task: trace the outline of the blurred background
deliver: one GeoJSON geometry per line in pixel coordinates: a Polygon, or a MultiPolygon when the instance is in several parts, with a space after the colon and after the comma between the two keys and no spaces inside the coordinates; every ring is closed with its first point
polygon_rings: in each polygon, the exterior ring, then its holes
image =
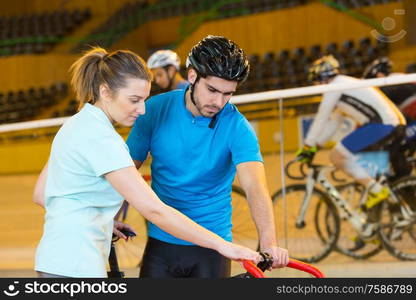
{"type": "MultiPolygon", "coordinates": [[[[394,62],[394,73],[416,73],[416,1],[410,0],[159,0],[23,0],[7,1],[1,0],[0,27],[0,125],[29,121],[70,116],[77,112],[77,102],[69,84],[68,68],[80,54],[90,46],[99,45],[109,50],[130,49],[146,59],[157,49],[172,49],[179,54],[183,65],[191,47],[208,34],[225,36],[239,44],[249,57],[252,68],[248,81],[237,91],[242,94],[307,86],[306,76],[309,65],[322,55],[331,54],[338,59],[344,74],[360,77],[368,64],[378,57],[387,56],[394,62]]],[[[59,127],[0,132],[0,277],[12,277],[33,276],[33,255],[42,232],[43,210],[31,202],[31,195],[38,174],[48,158],[51,142],[59,127]]],[[[269,187],[272,194],[281,187],[279,150],[285,151],[284,161],[289,161],[300,146],[308,118],[315,113],[320,101],[320,95],[285,99],[282,113],[276,100],[238,105],[239,110],[247,117],[257,132],[265,162],[269,187]],[[284,149],[280,149],[280,141],[284,136],[284,149]]],[[[416,276],[416,263],[397,261],[384,251],[368,260],[360,261],[334,253],[317,264],[330,275],[340,277],[416,276]],[[352,268],[350,273],[346,263],[352,268]]],[[[137,272],[137,254],[132,262],[122,263],[133,277],[137,272]]],[[[328,162],[326,150],[318,153],[318,160],[328,162]]],[[[123,137],[127,136],[129,128],[117,128],[123,137]]],[[[137,251],[141,251],[143,239],[139,237],[137,251]]],[[[143,220],[137,215],[137,226],[143,226],[143,220]]],[[[152,94],[159,93],[158,88],[153,84],[152,94]]],[[[141,173],[150,172],[148,163],[141,173]]],[[[185,69],[180,70],[186,79],[185,69]]]]}

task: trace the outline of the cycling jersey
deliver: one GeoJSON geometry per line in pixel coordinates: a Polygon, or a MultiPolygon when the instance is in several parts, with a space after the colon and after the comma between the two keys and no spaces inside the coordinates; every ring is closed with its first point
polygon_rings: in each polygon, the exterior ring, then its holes
{"type": "MultiPolygon", "coordinates": [[[[352,89],[343,91],[329,92],[325,93],[313,123],[306,137],[305,143],[310,146],[315,146],[320,140],[322,135],[327,129],[327,125],[330,120],[333,122],[331,115],[334,111],[341,115],[346,116],[354,120],[360,126],[371,123],[389,125],[395,126],[400,125],[404,125],[406,122],[403,116],[397,107],[381,92],[375,88],[370,87],[366,88],[352,89]]],[[[343,75],[337,75],[329,84],[350,83],[359,82],[359,79],[343,75]]],[[[329,130],[333,130],[337,126],[332,126],[329,130]]]]}
{"type": "Polygon", "coordinates": [[[412,83],[407,83],[405,84],[394,85],[384,86],[380,87],[380,90],[393,102],[398,106],[399,106],[412,96],[415,97],[416,95],[416,84],[412,83]]]}
{"type": "MultiPolygon", "coordinates": [[[[416,119],[416,83],[406,83],[402,84],[385,86],[380,87],[381,91],[398,106],[402,113],[409,119],[416,119]]],[[[389,76],[395,76],[391,75],[389,76]]]]}

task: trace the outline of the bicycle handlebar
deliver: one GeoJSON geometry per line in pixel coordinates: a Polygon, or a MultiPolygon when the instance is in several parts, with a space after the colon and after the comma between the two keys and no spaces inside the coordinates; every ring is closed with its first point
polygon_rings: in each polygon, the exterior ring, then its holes
{"type": "MultiPolygon", "coordinates": [[[[126,236],[130,238],[135,237],[136,235],[135,233],[127,229],[124,228],[119,230],[121,232],[126,236]]],[[[113,243],[118,241],[120,238],[113,233],[112,240],[113,243]]]]}
{"type": "Polygon", "coordinates": [[[324,278],[325,276],[319,269],[311,265],[297,260],[291,259],[290,259],[288,264],[287,267],[299,270],[310,274],[317,278],[324,278]]]}
{"type": "Polygon", "coordinates": [[[305,165],[305,163],[300,163],[299,169],[302,176],[295,176],[290,173],[290,167],[295,163],[299,162],[300,161],[296,159],[287,163],[285,167],[285,173],[288,177],[289,178],[295,180],[302,180],[306,178],[306,173],[304,169],[305,165]]]}
{"type": "Polygon", "coordinates": [[[341,179],[339,178],[335,175],[338,170],[339,169],[334,169],[336,170],[331,171],[331,173],[330,173],[332,178],[335,182],[344,183],[348,180],[344,179],[341,179]]]}
{"type": "MultiPolygon", "coordinates": [[[[305,169],[305,167],[310,168],[322,167],[324,166],[315,165],[308,163],[301,162],[297,159],[294,159],[286,164],[285,169],[285,174],[286,174],[288,178],[295,180],[304,180],[307,176],[305,169]],[[291,174],[290,172],[290,168],[293,164],[298,162],[300,163],[299,168],[299,170],[302,175],[300,176],[296,176],[291,174]]],[[[342,179],[337,177],[335,174],[338,170],[339,169],[334,169],[336,170],[332,170],[330,174],[333,180],[337,182],[343,183],[347,181],[346,179],[342,179]]]]}
{"type": "MultiPolygon", "coordinates": [[[[320,270],[313,266],[303,262],[297,260],[291,259],[290,259],[288,264],[287,267],[294,269],[296,269],[310,274],[317,278],[324,278],[325,276],[320,270]]],[[[252,261],[244,260],[243,263],[244,268],[255,278],[265,278],[264,274],[252,261]]]]}

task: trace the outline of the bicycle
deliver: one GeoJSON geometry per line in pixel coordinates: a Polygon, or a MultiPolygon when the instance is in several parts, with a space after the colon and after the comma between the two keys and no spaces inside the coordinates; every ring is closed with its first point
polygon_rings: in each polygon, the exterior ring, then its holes
{"type": "MultiPolygon", "coordinates": [[[[307,262],[317,262],[326,257],[331,251],[343,248],[338,244],[341,227],[341,219],[350,224],[359,238],[365,241],[371,241],[379,239],[384,248],[392,255],[402,260],[416,260],[416,209],[414,201],[416,193],[416,176],[406,176],[392,183],[386,183],[390,190],[390,197],[379,204],[369,213],[352,208],[350,203],[343,197],[336,187],[331,184],[325,174],[329,170],[333,169],[333,167],[311,164],[301,164],[299,168],[308,167],[308,172],[302,171],[302,176],[293,176],[289,171],[291,165],[298,161],[294,160],[287,164],[285,170],[289,178],[296,179],[306,179],[306,183],[289,185],[284,189],[278,191],[272,196],[274,208],[282,211],[283,196],[287,197],[288,243],[286,247],[294,258],[307,262]],[[315,226],[308,226],[311,222],[315,226]],[[322,189],[317,188],[318,184],[322,189]]],[[[281,231],[285,224],[281,224],[277,228],[278,237],[283,236],[281,231]]]]}
{"type": "MultiPolygon", "coordinates": [[[[398,131],[396,135],[389,139],[385,145],[381,146],[381,150],[377,148],[373,150],[383,151],[390,156],[390,166],[382,172],[375,164],[371,167],[367,165],[375,174],[371,175],[379,178],[378,181],[383,183],[388,182],[389,186],[401,179],[411,174],[415,164],[414,154],[416,150],[416,122],[410,124],[405,128],[405,132],[398,131]]],[[[358,259],[366,259],[379,253],[383,248],[383,244],[379,239],[375,239],[370,243],[365,243],[361,240],[358,241],[350,237],[356,237],[355,230],[345,218],[342,218],[341,233],[336,248],[336,250],[345,255],[358,259]]],[[[364,206],[369,192],[361,185],[355,182],[350,183],[339,185],[336,187],[346,200],[349,203],[357,210],[364,206]]],[[[412,189],[413,183],[407,182],[407,189],[412,189]]],[[[414,213],[415,209],[412,205],[412,200],[408,203],[414,213]]],[[[370,152],[366,153],[370,155],[370,161],[374,154],[370,152]]],[[[332,172],[331,174],[334,180],[339,181],[334,175],[332,172]]]]}

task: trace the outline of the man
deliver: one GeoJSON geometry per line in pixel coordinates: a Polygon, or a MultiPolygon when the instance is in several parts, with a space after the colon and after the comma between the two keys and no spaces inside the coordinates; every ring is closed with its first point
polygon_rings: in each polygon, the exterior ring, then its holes
{"type": "MultiPolygon", "coordinates": [[[[370,210],[387,198],[389,194],[388,189],[382,185],[369,175],[367,171],[356,162],[355,155],[359,152],[377,148],[385,143],[387,139],[397,133],[406,123],[404,117],[395,105],[383,94],[377,89],[371,87],[335,92],[328,92],[323,94],[323,98],[313,123],[306,137],[303,148],[298,151],[298,159],[303,162],[310,162],[313,158],[318,146],[322,145],[336,130],[341,123],[343,116],[348,116],[358,124],[358,128],[341,140],[330,153],[330,160],[335,166],[348,174],[368,189],[369,193],[365,209],[370,210]]],[[[350,83],[358,82],[359,79],[339,74],[339,65],[337,60],[331,56],[326,56],[314,62],[309,71],[309,80],[317,84],[327,84],[350,83]]]]}
{"type": "MultiPolygon", "coordinates": [[[[255,133],[245,118],[229,101],[239,84],[247,78],[249,71],[249,63],[242,49],[232,41],[220,36],[207,36],[192,48],[187,59],[189,88],[185,90],[176,90],[150,98],[146,103],[146,114],[137,120],[127,140],[135,165],[140,168],[149,151],[152,155],[152,187],[158,196],[165,202],[179,210],[199,224],[211,230],[227,240],[231,241],[231,186],[237,172],[239,181],[247,196],[250,206],[251,212],[259,232],[261,250],[269,253],[274,259],[273,267],[284,267],[288,262],[288,251],[277,246],[272,204],[267,188],[263,163],[255,133]]],[[[177,277],[218,278],[230,276],[230,261],[214,252],[175,238],[150,223],[148,229],[148,241],[143,258],[140,277],[172,278],[177,277]]]]}
{"type": "Polygon", "coordinates": [[[179,72],[180,68],[180,59],[178,55],[174,51],[168,50],[159,50],[152,54],[149,58],[147,62],[148,67],[150,68],[153,74],[156,83],[164,92],[176,89],[185,89],[189,84],[181,75],[179,72]]]}

